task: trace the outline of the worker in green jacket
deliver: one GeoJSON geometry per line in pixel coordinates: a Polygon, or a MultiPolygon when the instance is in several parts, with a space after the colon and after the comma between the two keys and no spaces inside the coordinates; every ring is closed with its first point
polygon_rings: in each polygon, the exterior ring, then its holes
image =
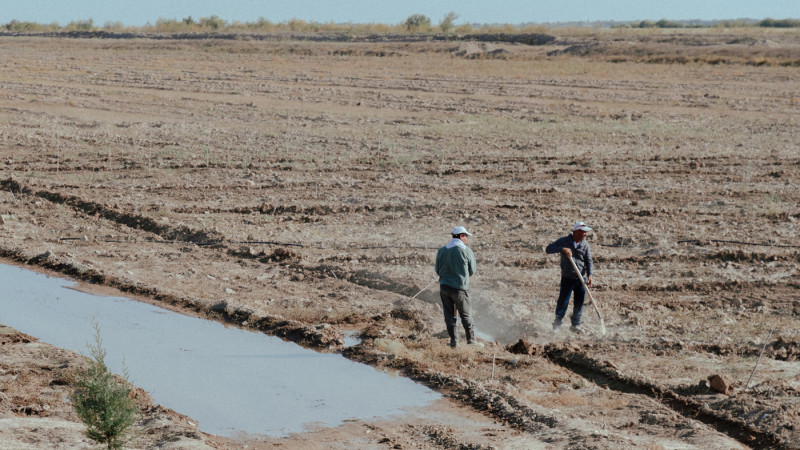
{"type": "Polygon", "coordinates": [[[462,226],[455,226],[452,231],[452,239],[446,245],[439,249],[436,257],[435,270],[439,278],[441,299],[447,331],[450,338],[450,346],[456,348],[458,341],[456,309],[461,319],[469,345],[484,347],[476,340],[471,304],[468,291],[469,287],[469,278],[475,273],[476,263],[473,252],[466,244],[468,237],[473,236],[462,226]]]}

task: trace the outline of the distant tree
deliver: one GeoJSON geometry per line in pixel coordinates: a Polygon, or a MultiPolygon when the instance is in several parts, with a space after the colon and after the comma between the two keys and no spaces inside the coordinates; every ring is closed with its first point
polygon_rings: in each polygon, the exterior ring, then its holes
{"type": "Polygon", "coordinates": [[[195,23],[194,19],[190,16],[188,16],[182,20],[182,23],[186,25],[194,25],[195,23]]]}
{"type": "Polygon", "coordinates": [[[665,19],[661,19],[655,23],[655,26],[659,28],[681,28],[685,27],[681,24],[676,22],[669,21],[665,19]]]}
{"type": "Polygon", "coordinates": [[[760,27],[790,28],[800,27],[800,20],[790,19],[774,20],[776,19],[767,18],[758,23],[760,27]]]}
{"type": "Polygon", "coordinates": [[[441,31],[446,34],[453,29],[454,25],[454,21],[458,18],[458,15],[451,11],[447,14],[439,24],[441,31]]]}
{"type": "Polygon", "coordinates": [[[740,28],[749,26],[745,21],[739,20],[727,20],[723,21],[716,22],[712,25],[717,28],[740,28]]]}
{"type": "Polygon", "coordinates": [[[426,31],[430,29],[431,21],[427,16],[420,14],[413,14],[407,18],[404,24],[405,28],[409,31],[426,31]]]}

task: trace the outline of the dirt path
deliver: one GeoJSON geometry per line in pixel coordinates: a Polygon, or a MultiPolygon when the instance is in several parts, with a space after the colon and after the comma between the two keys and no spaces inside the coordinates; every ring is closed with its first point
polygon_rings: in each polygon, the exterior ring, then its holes
{"type": "MultiPolygon", "coordinates": [[[[798,447],[799,299],[797,284],[800,154],[798,74],[800,38],[794,31],[750,30],[722,34],[681,32],[659,36],[626,31],[588,36],[560,36],[544,45],[449,42],[333,42],[201,39],[185,40],[0,37],[0,257],[67,275],[189,313],[259,329],[311,347],[342,351],[344,331],[356,330],[364,344],[343,352],[347,357],[400,372],[445,394],[447,403],[395,422],[361,423],[263,442],[264,448],[325,442],[333,447],[515,447],[798,447]],[[552,334],[549,327],[558,284],[557,259],[544,255],[543,246],[564,234],[575,219],[589,222],[596,268],[594,293],[605,313],[607,336],[552,334]],[[455,223],[469,227],[479,268],[472,287],[479,330],[494,339],[482,350],[446,348],[437,291],[433,287],[410,299],[433,279],[433,257],[455,223]],[[709,388],[713,374],[728,380],[727,395],[709,388]],[[745,385],[765,344],[764,356],[747,390],[745,385]],[[513,353],[506,348],[524,338],[529,345],[513,353]]],[[[0,406],[6,418],[27,416],[4,393],[0,406]]],[[[598,322],[587,309],[584,325],[596,331],[598,322]]],[[[231,445],[198,435],[206,445],[231,445]]],[[[24,439],[3,430],[0,439],[24,439]]]]}

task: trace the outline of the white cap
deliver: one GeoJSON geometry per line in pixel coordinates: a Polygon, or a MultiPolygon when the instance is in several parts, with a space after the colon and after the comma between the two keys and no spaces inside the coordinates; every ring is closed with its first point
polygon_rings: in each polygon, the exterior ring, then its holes
{"type": "Polygon", "coordinates": [[[451,234],[454,235],[467,234],[468,236],[472,236],[472,234],[467,231],[465,227],[461,226],[457,226],[455,227],[454,227],[451,234]]]}
{"type": "Polygon", "coordinates": [[[588,227],[584,222],[580,221],[578,221],[573,225],[572,230],[575,231],[579,230],[586,231],[592,231],[592,228],[588,227]]]}

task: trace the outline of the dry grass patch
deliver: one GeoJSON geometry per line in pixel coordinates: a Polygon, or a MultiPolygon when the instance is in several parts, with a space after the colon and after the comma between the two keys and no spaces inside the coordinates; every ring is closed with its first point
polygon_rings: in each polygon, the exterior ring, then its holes
{"type": "Polygon", "coordinates": [[[587,407],[593,410],[601,410],[622,409],[628,407],[629,403],[624,394],[600,390],[599,388],[593,388],[576,391],[571,391],[565,387],[556,392],[544,394],[540,393],[528,393],[525,395],[526,399],[533,403],[548,408],[554,409],[577,408],[583,408],[587,407]]]}

